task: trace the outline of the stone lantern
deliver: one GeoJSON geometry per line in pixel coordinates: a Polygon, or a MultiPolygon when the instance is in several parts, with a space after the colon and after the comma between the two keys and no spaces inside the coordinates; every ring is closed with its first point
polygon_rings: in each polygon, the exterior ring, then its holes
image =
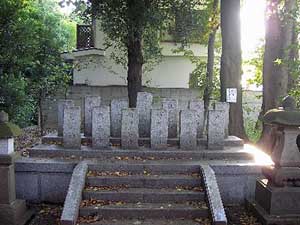
{"type": "Polygon", "coordinates": [[[14,162],[16,155],[14,152],[14,137],[21,134],[21,129],[17,126],[9,122],[7,113],[0,111],[0,225],[24,225],[32,215],[32,212],[27,210],[25,201],[16,199],[15,183],[15,179],[14,162]]]}
{"type": "Polygon", "coordinates": [[[271,156],[275,166],[264,167],[262,171],[267,179],[258,179],[256,184],[255,201],[254,208],[263,224],[286,224],[290,225],[295,224],[300,224],[300,140],[300,110],[296,108],[295,100],[292,97],[288,96],[283,99],[282,108],[274,109],[269,111],[265,114],[263,119],[264,123],[271,125],[275,129],[276,141],[273,147],[271,156]]]}

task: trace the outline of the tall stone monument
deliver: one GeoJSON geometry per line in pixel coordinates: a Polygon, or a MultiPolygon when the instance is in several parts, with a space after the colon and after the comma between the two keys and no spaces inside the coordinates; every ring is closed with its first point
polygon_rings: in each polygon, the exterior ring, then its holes
{"type": "Polygon", "coordinates": [[[156,150],[165,149],[168,147],[168,142],[167,144],[168,138],[168,114],[166,110],[160,109],[152,109],[151,116],[151,148],[156,150]]]}
{"type": "Polygon", "coordinates": [[[122,114],[122,119],[121,138],[121,145],[123,149],[138,149],[139,145],[138,143],[139,137],[138,126],[139,122],[137,109],[133,108],[128,108],[130,109],[123,109],[122,114]]]}
{"type": "Polygon", "coordinates": [[[168,115],[168,137],[171,138],[177,138],[178,136],[178,130],[179,116],[178,105],[178,101],[179,100],[175,99],[166,98],[162,100],[162,105],[163,109],[167,111],[168,115]]]}
{"type": "Polygon", "coordinates": [[[16,200],[15,179],[15,169],[14,162],[15,158],[14,149],[14,139],[13,137],[18,135],[22,132],[17,126],[9,122],[8,116],[5,112],[1,111],[0,114],[0,225],[23,225],[29,220],[32,215],[32,212],[27,210],[26,204],[24,200],[16,200]]]}
{"type": "Polygon", "coordinates": [[[110,107],[108,106],[103,106],[101,107],[96,107],[93,109],[92,116],[92,147],[95,149],[108,148],[110,145],[110,125],[111,127],[110,120],[110,107]]]}
{"type": "Polygon", "coordinates": [[[86,96],[84,100],[84,135],[90,137],[92,134],[92,111],[94,107],[100,107],[101,103],[101,97],[99,96],[86,96]]]}
{"type": "Polygon", "coordinates": [[[197,133],[197,138],[199,138],[203,136],[204,128],[204,101],[200,100],[191,100],[189,103],[189,109],[194,110],[195,110],[196,115],[197,133]]]}
{"type": "Polygon", "coordinates": [[[63,133],[63,145],[65,148],[69,148],[80,149],[81,147],[81,107],[77,107],[73,106],[75,107],[68,107],[64,109],[63,133]]]}
{"type": "Polygon", "coordinates": [[[209,110],[208,114],[207,131],[207,148],[210,150],[222,150],[224,147],[225,127],[225,116],[224,111],[213,109],[215,110],[209,110]]]}
{"type": "Polygon", "coordinates": [[[113,99],[111,102],[111,136],[113,137],[120,138],[121,136],[121,129],[122,115],[122,111],[123,109],[127,109],[129,106],[128,100],[126,99],[113,99]]]}
{"type": "Polygon", "coordinates": [[[197,146],[197,123],[195,123],[197,115],[197,112],[194,110],[185,109],[187,110],[182,110],[180,113],[180,148],[184,150],[196,150],[197,146]]]}
{"type": "Polygon", "coordinates": [[[225,125],[224,129],[225,129],[224,131],[225,139],[228,138],[229,134],[229,117],[230,103],[224,102],[216,102],[214,106],[215,108],[215,110],[219,110],[223,111],[224,115],[224,119],[225,125]]]}
{"type": "Polygon", "coordinates": [[[291,225],[296,224],[300,224],[300,142],[300,110],[296,109],[294,99],[288,96],[283,101],[282,108],[270,110],[265,114],[263,119],[264,123],[269,124],[276,129],[276,142],[272,150],[272,159],[275,165],[269,166],[263,168],[263,173],[267,179],[258,179],[256,184],[255,203],[252,205],[261,219],[263,224],[286,224],[291,225]]]}
{"type": "Polygon", "coordinates": [[[58,131],[58,136],[63,136],[63,122],[64,114],[64,110],[66,107],[70,107],[74,106],[74,101],[72,100],[60,99],[62,100],[58,100],[57,108],[58,116],[58,129],[57,127],[58,131]]]}
{"type": "Polygon", "coordinates": [[[142,137],[150,137],[151,117],[151,111],[153,99],[153,97],[151,93],[143,92],[139,92],[137,98],[137,108],[139,116],[139,136],[142,137]]]}

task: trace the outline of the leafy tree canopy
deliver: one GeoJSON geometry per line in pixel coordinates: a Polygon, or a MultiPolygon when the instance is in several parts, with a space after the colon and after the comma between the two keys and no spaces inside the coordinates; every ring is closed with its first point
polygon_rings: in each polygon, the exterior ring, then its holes
{"type": "Polygon", "coordinates": [[[64,51],[69,50],[75,46],[75,25],[58,11],[58,3],[54,0],[45,0],[41,1],[29,0],[21,0],[17,1],[11,0],[1,0],[0,5],[1,12],[0,19],[0,94],[1,98],[0,103],[0,109],[6,110],[14,120],[23,126],[28,125],[36,120],[36,111],[39,101],[44,94],[52,91],[55,87],[66,84],[70,77],[66,75],[67,67],[59,55],[64,51]]]}

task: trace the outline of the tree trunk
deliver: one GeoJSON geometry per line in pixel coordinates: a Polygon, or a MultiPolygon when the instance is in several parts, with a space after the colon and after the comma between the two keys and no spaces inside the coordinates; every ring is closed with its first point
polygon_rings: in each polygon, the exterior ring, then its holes
{"type": "Polygon", "coordinates": [[[293,63],[294,59],[293,53],[294,54],[292,43],[296,41],[297,43],[297,37],[294,37],[295,33],[298,31],[294,30],[295,26],[295,19],[293,18],[293,14],[296,8],[296,1],[298,0],[285,0],[283,19],[281,26],[281,50],[280,55],[284,62],[284,63],[281,67],[282,73],[282,77],[284,80],[284,85],[286,85],[286,94],[288,93],[289,87],[289,82],[292,77],[292,72],[290,72],[290,68],[288,64],[289,64],[293,63]]]}
{"type": "Polygon", "coordinates": [[[128,72],[127,76],[128,86],[127,84],[128,89],[129,107],[133,107],[132,108],[136,107],[137,97],[137,93],[141,91],[142,89],[142,71],[143,63],[142,42],[142,38],[138,35],[134,35],[138,37],[132,37],[128,44],[128,72]]]}
{"type": "MultiPolygon", "coordinates": [[[[299,59],[299,52],[298,54],[299,49],[298,44],[299,46],[298,39],[299,32],[297,29],[297,23],[294,19],[293,21],[292,34],[292,47],[290,50],[289,57],[289,61],[295,63],[293,62],[297,62],[299,59]]],[[[289,71],[288,78],[288,91],[295,87],[295,83],[298,75],[298,73],[296,77],[295,74],[292,72],[294,71],[289,71]]],[[[294,64],[293,66],[295,66],[294,64]]]]}
{"type": "MultiPolygon", "coordinates": [[[[212,27],[212,30],[209,36],[208,47],[207,69],[206,78],[206,87],[205,87],[203,99],[204,103],[204,125],[206,120],[209,108],[210,100],[212,92],[213,85],[214,67],[214,62],[215,54],[214,56],[215,46],[215,40],[216,32],[218,28],[218,25],[214,26],[216,27],[212,27]]],[[[217,12],[219,0],[214,0],[213,5],[213,21],[215,20],[217,12]]]]}
{"type": "Polygon", "coordinates": [[[245,134],[243,117],[242,102],[241,72],[241,50],[240,7],[240,0],[221,0],[221,20],[222,42],[222,46],[221,69],[220,73],[221,89],[221,101],[226,102],[226,88],[237,88],[237,103],[230,103],[229,134],[237,136],[244,139],[247,139],[245,134]]]}
{"type": "MultiPolygon", "coordinates": [[[[263,71],[263,94],[262,115],[266,113],[268,110],[279,107],[281,98],[288,94],[288,81],[289,73],[287,68],[284,64],[285,60],[288,58],[289,54],[287,54],[288,48],[292,43],[293,23],[289,14],[294,8],[295,4],[295,0],[286,0],[284,5],[285,11],[282,23],[280,20],[279,9],[281,0],[270,0],[267,2],[266,15],[266,25],[265,48],[263,71]],[[278,62],[279,58],[282,62],[278,62]]],[[[267,152],[271,152],[276,137],[272,127],[266,124],[263,124],[263,130],[259,145],[267,152]]]]}

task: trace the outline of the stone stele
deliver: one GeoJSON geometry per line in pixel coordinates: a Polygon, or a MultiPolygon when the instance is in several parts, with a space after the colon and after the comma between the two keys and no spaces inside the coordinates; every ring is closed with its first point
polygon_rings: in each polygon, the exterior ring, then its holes
{"type": "Polygon", "coordinates": [[[225,115],[223,110],[209,110],[208,116],[207,133],[207,145],[208,149],[213,150],[220,150],[224,148],[225,127],[225,115]]]}
{"type": "Polygon", "coordinates": [[[64,113],[63,132],[63,145],[65,148],[69,148],[80,149],[81,147],[81,108],[79,107],[68,107],[64,109],[64,113]]]}
{"type": "Polygon", "coordinates": [[[215,105],[215,110],[220,110],[224,112],[225,127],[223,128],[225,129],[224,132],[225,138],[228,138],[229,134],[229,129],[228,131],[229,123],[229,117],[230,103],[224,102],[216,102],[215,105]]]}
{"type": "Polygon", "coordinates": [[[184,150],[195,150],[197,147],[197,123],[195,123],[197,115],[197,112],[194,110],[182,110],[180,113],[180,148],[184,150]]]}
{"type": "Polygon", "coordinates": [[[84,135],[88,137],[90,137],[92,134],[92,111],[94,107],[99,107],[101,104],[101,97],[99,96],[86,96],[84,100],[84,135]]]}
{"type": "Polygon", "coordinates": [[[111,102],[111,136],[113,137],[120,138],[121,136],[121,130],[122,114],[122,110],[128,108],[129,104],[127,99],[113,99],[111,102]]]}
{"type": "Polygon", "coordinates": [[[204,128],[204,102],[202,100],[198,100],[198,99],[196,100],[191,100],[189,103],[189,109],[194,110],[195,110],[196,114],[197,132],[197,138],[199,138],[203,136],[204,128]]]}
{"type": "Polygon", "coordinates": [[[168,114],[166,110],[160,109],[152,109],[151,114],[151,148],[154,149],[165,149],[167,148],[168,134],[168,114]]]}
{"type": "Polygon", "coordinates": [[[139,122],[137,109],[131,108],[127,109],[122,110],[122,119],[121,138],[121,145],[123,149],[138,149],[139,146],[138,143],[139,138],[138,125],[139,122]]]}
{"type": "Polygon", "coordinates": [[[58,136],[63,136],[63,125],[64,109],[66,107],[70,107],[74,106],[74,101],[72,100],[60,99],[62,100],[58,100],[57,108],[58,122],[57,126],[58,136]]]}
{"type": "Polygon", "coordinates": [[[94,149],[108,148],[110,145],[110,107],[108,106],[105,106],[101,107],[96,107],[93,109],[92,116],[92,145],[94,149]]]}
{"type": "Polygon", "coordinates": [[[172,99],[166,98],[162,100],[162,106],[168,113],[168,137],[171,138],[177,138],[178,136],[178,122],[179,118],[178,105],[178,100],[176,99],[172,99]]]}
{"type": "Polygon", "coordinates": [[[150,137],[151,117],[151,111],[153,99],[153,97],[151,93],[143,92],[139,92],[137,98],[137,108],[139,116],[139,136],[142,137],[150,137]]]}

